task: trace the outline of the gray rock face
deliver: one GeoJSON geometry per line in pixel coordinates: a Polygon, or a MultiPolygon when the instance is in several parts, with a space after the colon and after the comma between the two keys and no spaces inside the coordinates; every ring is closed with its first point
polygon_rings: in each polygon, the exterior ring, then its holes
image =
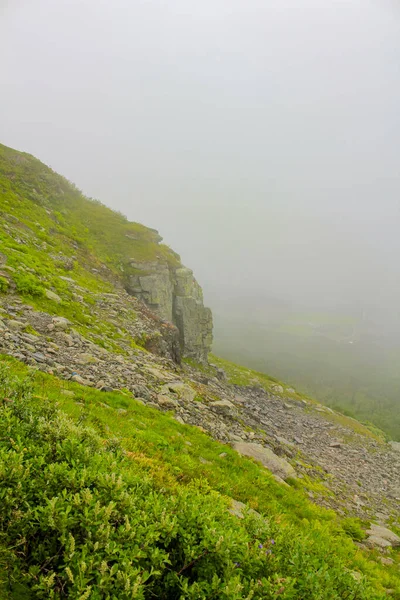
{"type": "Polygon", "coordinates": [[[183,267],[175,268],[163,263],[157,262],[142,264],[132,261],[131,266],[139,272],[129,277],[126,288],[128,292],[144,301],[150,309],[160,317],[175,325],[179,332],[179,337],[182,355],[200,362],[205,363],[211,348],[212,340],[212,311],[204,306],[202,289],[194,278],[193,273],[190,269],[183,267]]]}
{"type": "Polygon", "coordinates": [[[271,450],[259,444],[242,442],[236,442],[233,446],[236,451],[245,456],[251,457],[262,463],[267,468],[276,476],[284,480],[289,477],[294,478],[296,477],[296,473],[293,467],[284,459],[278,456],[271,450]]]}

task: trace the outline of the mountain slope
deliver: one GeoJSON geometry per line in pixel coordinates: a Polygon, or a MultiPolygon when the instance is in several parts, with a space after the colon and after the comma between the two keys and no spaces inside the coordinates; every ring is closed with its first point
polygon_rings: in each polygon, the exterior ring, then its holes
{"type": "Polygon", "coordinates": [[[13,288],[20,293],[34,296],[37,306],[47,307],[46,298],[54,302],[56,293],[64,315],[72,314],[83,324],[91,324],[90,315],[82,311],[82,295],[71,291],[68,274],[72,273],[74,283],[86,289],[85,303],[91,303],[91,292],[110,291],[114,287],[125,287],[135,295],[144,299],[159,316],[176,324],[182,354],[204,362],[212,342],[212,313],[203,306],[202,293],[190,270],[183,267],[177,254],[160,242],[162,238],[156,231],[128,221],[124,216],[84,196],[71,184],[32,156],[0,146],[0,223],[1,227],[0,250],[8,271],[0,274],[0,285],[13,288]]]}
{"type": "Polygon", "coordinates": [[[32,157],[0,146],[0,430],[0,492],[4,509],[0,518],[0,572],[4,598],[186,598],[271,598],[319,600],[400,597],[399,555],[398,551],[400,454],[379,432],[322,406],[272,378],[211,356],[212,365],[203,360],[210,344],[210,318],[202,303],[201,292],[174,252],[161,244],[158,234],[84,198],[74,187],[32,157]]]}

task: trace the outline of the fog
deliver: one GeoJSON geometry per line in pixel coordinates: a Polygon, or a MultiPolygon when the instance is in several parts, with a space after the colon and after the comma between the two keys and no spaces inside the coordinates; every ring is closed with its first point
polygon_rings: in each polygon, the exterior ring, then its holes
{"type": "Polygon", "coordinates": [[[373,314],[374,323],[397,332],[400,289],[399,249],[400,185],[400,6],[387,0],[113,0],[18,0],[2,2],[0,28],[1,96],[0,126],[1,142],[33,154],[72,180],[89,196],[95,197],[135,220],[158,229],[166,240],[194,270],[205,291],[207,301],[215,311],[218,339],[219,316],[235,312],[236,318],[268,318],[268,306],[277,302],[294,310],[334,310],[373,314]]]}

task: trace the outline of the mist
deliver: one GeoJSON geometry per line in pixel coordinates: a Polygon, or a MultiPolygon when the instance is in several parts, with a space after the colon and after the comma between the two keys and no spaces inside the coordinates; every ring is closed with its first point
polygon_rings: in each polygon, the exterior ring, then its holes
{"type": "MultiPolygon", "coordinates": [[[[358,0],[204,0],[200,2],[150,0],[146,1],[53,0],[15,0],[0,7],[0,59],[2,78],[0,129],[2,143],[31,153],[76,183],[85,193],[126,214],[128,218],[158,229],[166,242],[179,252],[204,288],[206,301],[215,311],[216,348],[246,362],[255,362],[245,348],[256,348],[260,368],[272,368],[296,380],[288,368],[290,340],[284,342],[285,359],[275,360],[280,343],[266,333],[256,344],[255,337],[271,320],[286,327],[293,315],[308,312],[300,321],[317,329],[310,311],[353,319],[350,331],[341,332],[341,338],[359,342],[359,354],[368,346],[354,322],[367,324],[362,331],[386,340],[381,349],[400,340],[399,300],[400,200],[400,10],[396,2],[358,0]]],[[[306,361],[300,369],[310,372],[312,363],[306,361]]]]}

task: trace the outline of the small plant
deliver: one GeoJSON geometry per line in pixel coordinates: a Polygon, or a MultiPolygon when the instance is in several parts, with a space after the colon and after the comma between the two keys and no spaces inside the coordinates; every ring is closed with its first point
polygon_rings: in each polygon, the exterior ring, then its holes
{"type": "Polygon", "coordinates": [[[28,273],[16,272],[13,276],[16,286],[16,291],[22,295],[33,296],[43,296],[44,292],[44,288],[36,277],[28,273]]]}
{"type": "Polygon", "coordinates": [[[366,537],[366,533],[362,527],[362,523],[359,519],[353,518],[347,518],[342,521],[342,527],[345,533],[354,540],[359,542],[363,541],[366,537]]]}
{"type": "Polygon", "coordinates": [[[7,279],[1,276],[0,277],[0,293],[5,293],[8,291],[9,287],[9,283],[7,279]]]}
{"type": "Polygon", "coordinates": [[[25,331],[23,332],[30,334],[30,335],[39,336],[39,333],[29,324],[25,326],[23,330],[25,331]]]}

